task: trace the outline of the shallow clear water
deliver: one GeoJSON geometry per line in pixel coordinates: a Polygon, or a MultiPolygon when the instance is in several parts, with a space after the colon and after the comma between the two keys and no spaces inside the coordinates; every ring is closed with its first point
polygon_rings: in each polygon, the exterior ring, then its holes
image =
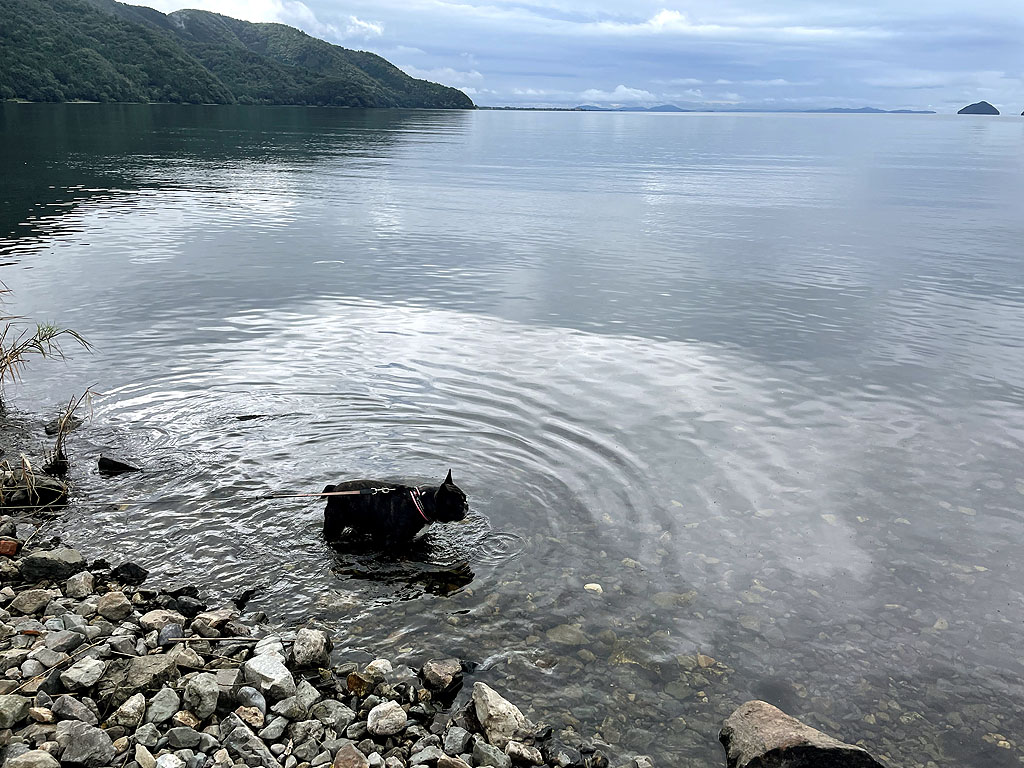
{"type": "Polygon", "coordinates": [[[37,363],[7,395],[20,410],[50,418],[61,403],[90,384],[97,392],[90,421],[70,438],[75,485],[86,500],[163,500],[152,507],[72,505],[56,524],[92,557],[129,555],[161,577],[195,581],[217,598],[256,582],[267,588],[251,605],[289,623],[316,617],[336,628],[343,649],[413,661],[451,652],[482,664],[475,676],[507,690],[533,714],[614,743],[616,754],[652,753],[662,765],[720,766],[720,720],[746,698],[764,698],[901,766],[1011,766],[1024,762],[1022,441],[1024,437],[1024,123],[1019,119],[930,116],[718,115],[373,112],[266,108],[4,105],[0,109],[0,273],[18,313],[76,327],[96,346],[67,363],[37,363]],[[381,563],[363,553],[333,553],[319,537],[322,504],[257,499],[272,490],[315,491],[341,478],[368,477],[438,481],[449,467],[472,501],[469,523],[435,529],[419,562],[381,563]],[[145,473],[105,480],[92,469],[101,450],[137,460],[145,473]],[[475,578],[444,596],[423,575],[466,560],[475,578]]]}

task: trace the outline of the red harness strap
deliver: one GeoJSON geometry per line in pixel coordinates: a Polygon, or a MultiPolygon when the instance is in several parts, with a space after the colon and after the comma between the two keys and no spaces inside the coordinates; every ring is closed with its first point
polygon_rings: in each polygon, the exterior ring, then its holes
{"type": "Polygon", "coordinates": [[[420,498],[420,491],[416,488],[410,489],[410,495],[418,511],[425,521],[429,524],[432,521],[426,516],[420,498]]]}

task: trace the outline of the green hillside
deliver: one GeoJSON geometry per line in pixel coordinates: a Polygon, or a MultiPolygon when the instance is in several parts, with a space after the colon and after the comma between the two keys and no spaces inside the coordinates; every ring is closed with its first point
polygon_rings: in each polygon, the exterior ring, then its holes
{"type": "Polygon", "coordinates": [[[471,108],[474,103],[459,90],[413,78],[374,54],[341,48],[282,24],[254,24],[203,11],[185,10],[166,15],[149,8],[126,5],[110,0],[0,0],[0,98],[19,98],[37,101],[73,100],[316,105],[362,107],[471,108]]]}

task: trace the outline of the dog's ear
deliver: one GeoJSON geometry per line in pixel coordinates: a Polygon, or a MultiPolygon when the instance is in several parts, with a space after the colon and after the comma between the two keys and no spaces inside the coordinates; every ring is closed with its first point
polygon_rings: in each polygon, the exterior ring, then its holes
{"type": "Polygon", "coordinates": [[[451,469],[449,469],[446,477],[444,481],[444,484],[449,484],[454,485],[454,482],[453,482],[451,469]]]}
{"type": "Polygon", "coordinates": [[[334,491],[335,487],[334,485],[327,485],[322,492],[323,493],[330,493],[334,491]]]}

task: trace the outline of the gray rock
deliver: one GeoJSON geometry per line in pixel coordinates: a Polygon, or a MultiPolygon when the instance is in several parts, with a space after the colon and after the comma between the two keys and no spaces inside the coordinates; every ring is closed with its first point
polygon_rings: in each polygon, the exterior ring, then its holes
{"type": "Polygon", "coordinates": [[[0,729],[11,729],[28,716],[28,712],[32,705],[32,700],[22,696],[9,694],[7,695],[0,695],[0,729]]]}
{"type": "Polygon", "coordinates": [[[62,721],[56,726],[56,740],[61,750],[61,764],[79,764],[88,768],[100,768],[112,762],[116,752],[109,736],[102,729],[77,721],[62,721]]]}
{"type": "Polygon", "coordinates": [[[146,700],[143,694],[139,693],[132,696],[111,715],[108,720],[108,725],[120,726],[133,731],[142,723],[146,710],[146,700]]]}
{"type": "Polygon", "coordinates": [[[249,766],[262,766],[262,768],[279,768],[280,764],[261,739],[246,725],[235,714],[226,717],[221,723],[221,740],[230,755],[249,766]]]}
{"type": "Polygon", "coordinates": [[[440,747],[434,746],[429,746],[422,750],[411,755],[409,761],[409,765],[424,765],[436,763],[444,754],[440,747]]]}
{"type": "Polygon", "coordinates": [[[180,674],[174,660],[166,654],[156,654],[111,662],[107,673],[97,686],[97,696],[101,704],[106,708],[116,708],[133,695],[140,692],[148,694],[177,679],[180,674]]]}
{"type": "Polygon", "coordinates": [[[31,652],[30,658],[38,661],[49,669],[61,664],[69,658],[68,654],[59,652],[44,647],[38,648],[31,652]]]}
{"type": "Polygon", "coordinates": [[[421,676],[428,688],[438,691],[443,691],[458,683],[462,678],[462,669],[461,662],[456,657],[438,660],[430,660],[425,663],[421,671],[421,676]]]}
{"type": "Polygon", "coordinates": [[[128,656],[132,656],[137,655],[136,641],[134,637],[126,636],[115,636],[107,639],[107,644],[114,652],[128,656]]]}
{"type": "Polygon", "coordinates": [[[60,768],[60,762],[48,752],[41,750],[32,750],[15,757],[9,757],[4,763],[5,768],[60,768]]]}
{"type": "Polygon", "coordinates": [[[178,645],[174,641],[185,637],[184,628],[182,624],[172,622],[165,625],[158,631],[158,638],[157,642],[158,646],[178,645]]]}
{"type": "Polygon", "coordinates": [[[512,763],[511,758],[495,746],[485,743],[479,739],[474,746],[473,751],[473,760],[475,766],[490,766],[494,768],[511,768],[512,763]]]}
{"type": "Polygon", "coordinates": [[[59,652],[69,652],[79,647],[85,640],[85,635],[71,630],[64,630],[49,633],[45,639],[45,646],[50,649],[59,652]]]}
{"type": "Polygon", "coordinates": [[[356,748],[354,744],[348,742],[339,749],[333,763],[333,768],[370,768],[370,764],[366,756],[356,748]]]}
{"type": "Polygon", "coordinates": [[[261,655],[271,653],[284,656],[284,647],[282,639],[278,636],[274,635],[270,635],[258,641],[253,650],[253,655],[261,655]]]}
{"type": "Polygon", "coordinates": [[[155,768],[185,768],[185,761],[173,753],[167,753],[156,759],[155,768]]]}
{"type": "Polygon", "coordinates": [[[450,726],[444,735],[443,744],[444,752],[449,755],[456,756],[466,752],[472,735],[464,728],[457,726],[450,726]]]}
{"type": "Polygon", "coordinates": [[[653,760],[649,756],[643,755],[639,755],[632,759],[630,762],[629,768],[654,768],[653,760]]]}
{"type": "Polygon", "coordinates": [[[295,638],[292,651],[295,663],[299,668],[310,667],[326,667],[330,665],[330,656],[331,644],[327,635],[322,631],[304,628],[298,631],[295,638]]]}
{"type": "Polygon", "coordinates": [[[528,729],[530,725],[519,709],[505,699],[483,682],[474,683],[472,698],[477,718],[484,730],[488,742],[501,750],[517,731],[528,729]]]}
{"type": "Polygon", "coordinates": [[[13,612],[28,615],[34,615],[42,612],[52,599],[53,595],[49,590],[39,589],[31,589],[20,592],[9,605],[9,609],[13,612]]]}
{"type": "Polygon", "coordinates": [[[726,750],[729,768],[843,768],[881,768],[880,764],[865,750],[860,747],[843,743],[805,724],[763,701],[749,701],[738,708],[726,719],[719,738],[726,750]]]}
{"type": "Polygon", "coordinates": [[[62,695],[55,700],[50,708],[58,720],[75,720],[84,722],[91,725],[98,725],[98,719],[95,713],[88,707],[77,699],[69,695],[62,695]]]}
{"type": "Polygon", "coordinates": [[[209,673],[201,673],[189,679],[185,686],[183,698],[186,705],[200,720],[204,720],[212,715],[216,710],[220,692],[216,676],[209,673]]]}
{"type": "Polygon", "coordinates": [[[446,755],[445,755],[438,759],[437,768],[472,768],[469,764],[460,758],[446,755]]]}
{"type": "Polygon", "coordinates": [[[97,659],[86,657],[76,662],[65,671],[60,674],[60,681],[71,691],[86,689],[91,687],[97,683],[103,675],[106,669],[106,663],[97,659]]]}
{"type": "Polygon", "coordinates": [[[343,732],[356,718],[356,713],[351,709],[340,702],[333,699],[327,699],[314,705],[310,710],[309,715],[323,723],[327,727],[339,733],[343,732]]]}
{"type": "Polygon", "coordinates": [[[184,726],[180,726],[169,729],[166,734],[168,745],[173,749],[181,749],[194,747],[198,745],[200,741],[200,734],[192,728],[184,726]]]}
{"type": "Polygon", "coordinates": [[[92,594],[95,588],[95,580],[92,574],[87,571],[82,571],[67,579],[65,586],[65,593],[67,597],[77,599],[82,599],[92,594]]]}
{"type": "Polygon", "coordinates": [[[324,724],[317,720],[308,720],[293,723],[288,727],[287,732],[292,741],[297,744],[311,740],[322,741],[325,731],[324,724]]]}
{"type": "Polygon", "coordinates": [[[267,707],[266,699],[261,693],[251,686],[241,686],[235,694],[235,701],[240,706],[249,707],[258,709],[262,713],[266,715],[267,707]]]}
{"type": "Polygon", "coordinates": [[[386,701],[374,707],[370,710],[367,720],[367,729],[373,736],[392,736],[404,730],[408,719],[407,714],[396,701],[386,701]]]}
{"type": "Polygon", "coordinates": [[[177,692],[170,688],[161,688],[151,699],[146,710],[145,722],[160,724],[169,720],[181,708],[181,701],[177,692]]]}
{"type": "Polygon", "coordinates": [[[97,605],[97,613],[104,618],[112,622],[120,622],[126,619],[133,613],[134,609],[130,600],[123,592],[117,591],[112,591],[101,596],[97,605]]]}
{"type": "Polygon", "coordinates": [[[52,550],[37,550],[23,556],[19,564],[19,569],[24,580],[30,583],[38,582],[44,580],[63,581],[78,572],[86,569],[86,561],[78,551],[68,548],[59,548],[52,550]]]}
{"type": "Polygon", "coordinates": [[[267,741],[275,741],[283,735],[289,722],[287,718],[283,717],[276,717],[264,728],[259,733],[259,737],[267,741]]]}
{"type": "Polygon", "coordinates": [[[297,688],[294,679],[284,663],[284,658],[274,652],[252,657],[245,663],[243,668],[246,681],[252,684],[271,699],[277,700],[296,695],[297,688]]]}
{"type": "Polygon", "coordinates": [[[135,738],[136,742],[150,748],[155,748],[161,737],[160,733],[156,725],[152,723],[146,723],[138,727],[135,733],[135,738]]]}

